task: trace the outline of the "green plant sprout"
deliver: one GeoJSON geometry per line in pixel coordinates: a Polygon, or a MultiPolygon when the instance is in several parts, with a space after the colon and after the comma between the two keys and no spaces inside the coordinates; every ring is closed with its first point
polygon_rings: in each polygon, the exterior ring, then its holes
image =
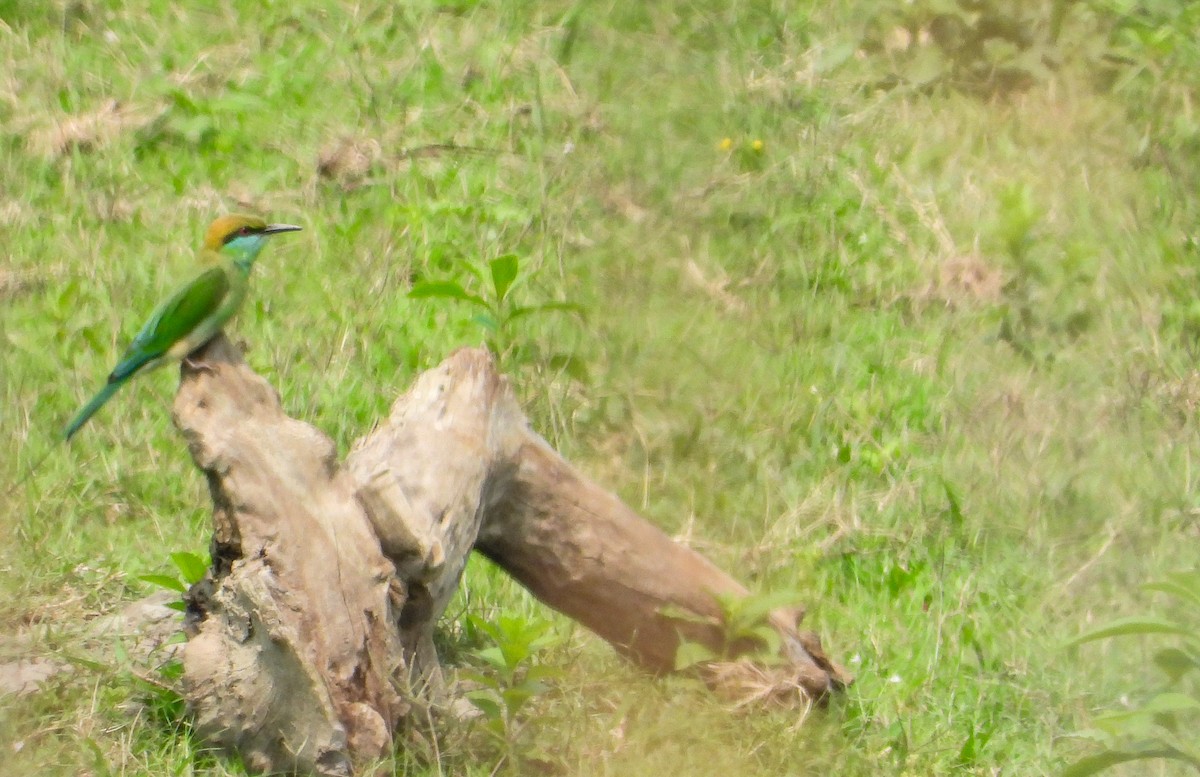
{"type": "Polygon", "coordinates": [[[526,709],[531,700],[548,692],[551,688],[547,681],[561,679],[563,670],[543,662],[543,652],[562,643],[562,638],[553,632],[550,621],[528,618],[517,614],[501,613],[492,622],[476,615],[467,615],[467,627],[491,643],[470,653],[483,665],[482,671],[464,671],[460,677],[481,687],[467,693],[465,697],[481,711],[484,730],[513,768],[530,759],[544,760],[546,755],[524,742],[521,735],[529,719],[526,709]]]}
{"type": "Polygon", "coordinates": [[[1095,719],[1095,727],[1075,734],[1100,744],[1100,751],[1075,762],[1063,773],[1063,777],[1087,777],[1122,763],[1152,759],[1167,759],[1183,764],[1200,774],[1200,618],[1200,570],[1170,574],[1163,580],[1146,584],[1144,590],[1163,593],[1172,598],[1179,608],[1177,617],[1135,616],[1118,619],[1075,638],[1068,645],[1072,647],[1097,640],[1136,635],[1179,638],[1179,644],[1161,648],[1154,655],[1154,663],[1165,677],[1160,688],[1148,701],[1127,711],[1107,714],[1095,719]]]}
{"type": "Polygon", "coordinates": [[[680,607],[671,606],[661,609],[663,615],[678,621],[720,627],[721,643],[717,650],[699,642],[682,638],[676,650],[675,670],[689,669],[706,663],[732,660],[737,657],[749,655],[757,662],[767,665],[776,665],[784,660],[780,653],[782,642],[779,632],[770,622],[770,613],[781,608],[796,606],[803,598],[798,592],[785,590],[746,595],[714,594],[721,613],[719,617],[706,617],[680,607]]]}
{"type": "MultiPolygon", "coordinates": [[[[518,257],[514,254],[506,254],[488,261],[488,278],[483,278],[478,269],[470,265],[465,266],[487,290],[482,294],[471,293],[461,284],[452,280],[427,281],[416,284],[409,293],[409,297],[416,299],[439,298],[463,301],[475,306],[479,311],[471,318],[488,333],[486,342],[489,348],[502,360],[515,349],[514,323],[529,316],[554,312],[582,313],[582,308],[573,302],[551,302],[528,305],[514,305],[510,293],[529,276],[522,274],[518,257]]],[[[569,356],[557,355],[551,363],[561,365],[570,373],[577,362],[569,356]]]]}
{"type": "Polygon", "coordinates": [[[189,588],[203,580],[210,565],[209,557],[186,551],[178,551],[170,554],[171,561],[178,571],[178,575],[166,574],[149,574],[139,575],[137,579],[180,594],[180,598],[167,603],[168,607],[182,612],[186,610],[186,604],[182,598],[189,588]]]}

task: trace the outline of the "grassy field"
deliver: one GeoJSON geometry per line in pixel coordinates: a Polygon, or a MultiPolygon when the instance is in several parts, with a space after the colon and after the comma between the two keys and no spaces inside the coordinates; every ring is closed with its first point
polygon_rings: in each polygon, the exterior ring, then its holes
{"type": "Polygon", "coordinates": [[[169,553],[207,548],[208,494],[169,418],[175,374],[169,369],[132,383],[67,447],[56,441],[62,423],[100,384],[141,320],[188,266],[204,225],[221,211],[249,210],[306,227],[266,249],[249,302],[232,328],[252,366],[279,388],[287,411],[324,429],[344,451],[421,371],[460,345],[492,339],[539,430],[582,469],[757,590],[796,589],[810,608],[807,624],[859,678],[843,699],[805,718],[793,712],[733,713],[691,680],[649,680],[486,566],[472,566],[445,630],[449,648],[472,647],[463,613],[549,623],[554,643],[537,658],[559,675],[504,747],[469,730],[446,732],[435,757],[398,754],[396,774],[490,774],[507,752],[568,775],[1054,774],[1083,750],[1072,733],[1153,683],[1148,647],[1138,640],[1065,649],[1062,642],[1095,623],[1147,609],[1139,584],[1197,561],[1198,262],[1196,86],[1157,66],[1152,85],[1102,83],[1074,52],[1027,88],[999,95],[959,89],[875,88],[906,41],[854,54],[875,12],[901,3],[249,2],[0,2],[0,439],[0,661],[36,655],[72,665],[31,694],[0,697],[0,758],[15,775],[243,775],[239,764],[201,751],[162,694],[138,679],[158,670],[87,627],[154,590],[137,576],[171,571],[169,553]],[[452,278],[479,292],[488,260],[511,252],[522,262],[518,303],[574,302],[585,312],[533,315],[491,335],[461,302],[407,298],[414,282],[452,278]]]}

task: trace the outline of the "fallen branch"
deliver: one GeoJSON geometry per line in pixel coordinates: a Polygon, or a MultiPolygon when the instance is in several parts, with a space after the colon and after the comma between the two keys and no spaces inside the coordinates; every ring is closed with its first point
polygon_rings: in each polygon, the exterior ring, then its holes
{"type": "MultiPolygon", "coordinates": [[[[724,644],[717,595],[744,595],[746,589],[698,554],[676,543],[569,465],[532,430],[487,351],[462,349],[419,377],[377,428],[357,443],[340,467],[331,441],[313,427],[284,415],[277,393],[249,367],[221,335],[184,365],[174,415],[196,463],[207,475],[215,511],[210,575],[189,593],[189,640],[183,652],[185,692],[201,738],[240,753],[251,770],[351,774],[357,764],[387,753],[395,731],[413,709],[444,700],[446,691],[431,636],[456,586],[471,550],[477,549],[510,573],[541,600],[587,626],[632,660],[655,672],[671,671],[681,637],[715,647],[724,644]],[[695,613],[697,619],[670,618],[672,608],[695,613]]],[[[848,679],[821,651],[814,635],[797,633],[793,617],[779,611],[771,621],[783,639],[786,675],[772,674],[801,703],[821,699],[848,679]]]]}

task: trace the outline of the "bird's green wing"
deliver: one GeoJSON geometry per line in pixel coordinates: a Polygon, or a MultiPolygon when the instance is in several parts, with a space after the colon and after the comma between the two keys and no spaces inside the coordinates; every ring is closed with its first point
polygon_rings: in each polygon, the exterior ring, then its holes
{"type": "Polygon", "coordinates": [[[200,324],[218,311],[230,288],[229,276],[221,266],[208,269],[180,288],[156,309],[125,352],[123,359],[113,370],[108,380],[118,381],[132,374],[144,365],[164,355],[170,348],[189,334],[200,324]]]}

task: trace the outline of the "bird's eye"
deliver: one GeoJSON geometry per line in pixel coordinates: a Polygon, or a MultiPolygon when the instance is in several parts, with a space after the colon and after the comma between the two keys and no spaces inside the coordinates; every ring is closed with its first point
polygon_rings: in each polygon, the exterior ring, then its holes
{"type": "Polygon", "coordinates": [[[244,226],[238,230],[239,234],[243,236],[248,236],[254,233],[253,232],[252,228],[248,226],[244,226]]]}

